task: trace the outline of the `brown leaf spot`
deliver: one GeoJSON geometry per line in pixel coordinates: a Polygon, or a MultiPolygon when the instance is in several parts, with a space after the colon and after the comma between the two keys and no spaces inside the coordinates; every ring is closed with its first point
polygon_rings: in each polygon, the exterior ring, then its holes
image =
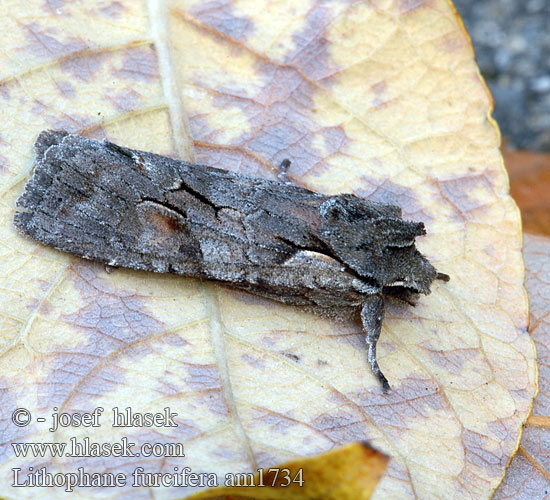
{"type": "MultiPolygon", "coordinates": [[[[530,235],[525,235],[525,248],[524,253],[526,269],[525,285],[528,291],[530,306],[530,333],[536,343],[539,372],[539,381],[540,391],[534,403],[533,415],[550,415],[550,343],[549,339],[550,329],[550,245],[547,239],[530,235]]],[[[547,432],[550,440],[550,432],[547,432]]]]}
{"type": "Polygon", "coordinates": [[[261,370],[265,368],[266,366],[266,360],[261,357],[255,356],[251,354],[247,353],[241,355],[241,359],[246,363],[256,369],[260,369],[261,370]]]}
{"type": "Polygon", "coordinates": [[[267,298],[263,298],[259,296],[246,292],[237,289],[229,288],[229,292],[232,297],[242,303],[252,305],[260,305],[268,307],[275,307],[275,303],[267,298]]]}
{"type": "Polygon", "coordinates": [[[289,415],[284,415],[264,409],[252,409],[250,416],[253,427],[260,425],[269,427],[272,432],[279,434],[286,434],[289,429],[300,424],[300,422],[298,422],[289,415]]]}
{"type": "MultiPolygon", "coordinates": [[[[167,428],[163,429],[162,437],[159,440],[159,432],[153,428],[138,428],[137,431],[132,433],[132,440],[138,444],[159,442],[160,443],[180,442],[195,438],[201,434],[202,430],[190,419],[184,418],[179,414],[174,418],[174,422],[179,426],[170,429],[170,434],[166,433],[167,428]]],[[[159,402],[159,409],[155,411],[160,411],[168,405],[159,402]]]]}
{"type": "Polygon", "coordinates": [[[202,430],[196,426],[192,420],[185,418],[178,417],[175,418],[175,422],[178,424],[177,433],[174,437],[173,441],[183,441],[195,438],[201,434],[202,430]]]}
{"type": "Polygon", "coordinates": [[[71,266],[71,278],[76,288],[80,293],[86,305],[80,308],[78,312],[65,316],[65,320],[82,329],[90,331],[93,335],[95,354],[106,353],[119,346],[121,342],[134,342],[138,339],[150,335],[162,327],[162,323],[156,320],[147,310],[141,298],[136,296],[134,292],[114,288],[98,276],[101,269],[100,265],[78,262],[71,266]]]}
{"type": "Polygon", "coordinates": [[[40,290],[44,292],[48,292],[52,285],[52,283],[50,280],[38,279],[37,280],[38,285],[40,289],[40,290]]]}
{"type": "Polygon", "coordinates": [[[6,156],[0,155],[0,173],[4,173],[9,171],[9,167],[10,163],[6,156]]]}
{"type": "Polygon", "coordinates": [[[114,1],[100,8],[100,11],[107,16],[115,19],[121,16],[125,9],[125,8],[119,1],[114,1]]]}
{"type": "Polygon", "coordinates": [[[494,478],[501,476],[503,468],[507,461],[509,456],[509,452],[504,453],[500,446],[495,446],[494,441],[487,437],[472,431],[465,429],[462,435],[465,451],[465,459],[468,464],[472,464],[482,469],[485,473],[494,478]]]}
{"type": "Polygon", "coordinates": [[[376,108],[383,106],[386,102],[383,97],[386,91],[387,86],[385,81],[383,80],[371,86],[371,88],[375,96],[372,101],[372,106],[376,108]]]}
{"type": "MultiPolygon", "coordinates": [[[[258,157],[245,150],[237,147],[220,146],[208,144],[203,144],[199,141],[195,141],[195,154],[198,163],[202,163],[214,166],[218,165],[227,170],[242,173],[250,176],[267,178],[272,180],[276,180],[276,170],[274,165],[268,162],[263,161],[258,157]]],[[[202,120],[198,117],[192,120],[195,131],[199,128],[207,135],[209,132],[208,128],[205,124],[199,125],[202,120]]]]}
{"type": "Polygon", "coordinates": [[[70,82],[64,81],[56,81],[56,84],[62,94],[66,97],[71,99],[75,97],[76,95],[74,88],[70,82]]]}
{"type": "Polygon", "coordinates": [[[182,347],[188,344],[188,341],[180,335],[174,332],[168,332],[164,334],[163,333],[162,340],[163,342],[174,347],[182,347]]]}
{"type": "Polygon", "coordinates": [[[87,340],[73,347],[66,347],[61,351],[43,359],[47,364],[49,373],[44,377],[45,385],[41,391],[39,405],[44,406],[60,405],[82,407],[89,405],[91,396],[103,394],[116,389],[122,383],[132,384],[126,377],[127,371],[119,367],[117,363],[124,362],[138,365],[140,360],[157,352],[144,340],[161,330],[164,325],[153,317],[145,306],[144,299],[135,295],[135,292],[116,288],[100,276],[103,266],[96,264],[77,261],[69,269],[69,277],[80,294],[84,305],[74,312],[60,316],[58,320],[64,321],[87,334],[87,340]],[[103,362],[114,354],[117,356],[110,363],[103,362]]]}
{"type": "Polygon", "coordinates": [[[312,7],[308,12],[305,24],[302,30],[293,33],[292,38],[295,48],[285,59],[285,63],[289,64],[298,69],[312,79],[318,81],[326,78],[335,72],[338,68],[335,67],[329,55],[329,47],[330,43],[326,37],[326,31],[335,20],[338,15],[341,15],[340,11],[328,2],[314,2],[312,7]]]}
{"type": "Polygon", "coordinates": [[[279,335],[280,332],[272,332],[274,333],[270,336],[268,335],[264,335],[261,339],[262,344],[266,347],[269,348],[273,347],[277,342],[279,335]]]}
{"type": "Polygon", "coordinates": [[[48,13],[61,14],[60,9],[65,6],[66,2],[66,0],[45,0],[43,4],[43,10],[47,12],[48,13]]]}
{"type": "Polygon", "coordinates": [[[399,461],[395,460],[390,460],[385,475],[389,477],[397,479],[401,488],[403,488],[402,498],[417,498],[417,495],[412,487],[411,482],[410,483],[411,478],[410,473],[406,466],[399,461]]]}
{"type": "Polygon", "coordinates": [[[96,125],[91,128],[88,128],[85,134],[82,134],[86,136],[86,137],[100,141],[107,139],[107,135],[103,127],[99,126],[96,125]]]}
{"type": "MultiPolygon", "coordinates": [[[[280,456],[273,452],[265,450],[255,451],[255,456],[257,464],[259,468],[268,468],[272,466],[280,461],[280,456]]],[[[229,496],[226,500],[230,500],[229,496]]]]}
{"type": "Polygon", "coordinates": [[[51,302],[47,300],[44,300],[40,306],[39,310],[40,314],[46,316],[50,314],[53,310],[53,308],[51,302]]]}
{"type": "Polygon", "coordinates": [[[486,172],[481,174],[461,176],[448,179],[437,179],[431,182],[438,188],[440,195],[456,210],[457,220],[464,220],[467,214],[472,211],[482,209],[487,200],[493,200],[499,197],[494,189],[495,182],[490,178],[496,175],[491,172],[486,172]]]}
{"type": "Polygon", "coordinates": [[[510,434],[511,425],[514,424],[506,422],[506,419],[502,419],[491,422],[489,422],[487,426],[491,434],[497,437],[498,440],[502,442],[507,441],[509,444],[512,439],[516,439],[510,434]]]}
{"type": "Polygon", "coordinates": [[[140,106],[142,99],[142,95],[130,88],[126,88],[116,92],[112,89],[108,89],[108,91],[103,97],[103,99],[112,103],[118,110],[127,112],[136,109],[140,106]]]}
{"type": "Polygon", "coordinates": [[[426,0],[399,0],[398,2],[398,6],[400,13],[407,13],[417,9],[418,8],[422,6],[426,3],[426,0]]]}
{"type": "Polygon", "coordinates": [[[351,321],[350,321],[349,325],[341,325],[333,331],[338,332],[331,335],[337,342],[352,346],[359,351],[366,353],[365,344],[365,335],[363,331],[357,331],[358,325],[353,325],[351,321]]]}
{"type": "Polygon", "coordinates": [[[218,389],[221,387],[221,383],[217,366],[213,365],[204,365],[192,364],[187,367],[187,371],[188,375],[185,379],[186,384],[194,390],[201,390],[218,389]]]}
{"type": "Polygon", "coordinates": [[[550,434],[547,427],[541,427],[529,426],[524,431],[522,438],[522,447],[527,450],[529,450],[530,455],[544,468],[545,472],[550,470],[550,456],[548,452],[550,448],[550,434]]]}
{"type": "Polygon", "coordinates": [[[0,85],[0,96],[6,101],[10,99],[10,93],[8,87],[9,86],[5,83],[1,84],[0,85]]]}
{"type": "Polygon", "coordinates": [[[492,500],[523,500],[540,498],[542,500],[548,500],[550,493],[550,481],[547,471],[542,467],[533,467],[533,464],[522,454],[523,448],[520,447],[511,464],[506,471],[504,479],[496,490],[492,500]]]}
{"type": "Polygon", "coordinates": [[[238,39],[241,41],[246,41],[247,36],[253,32],[254,28],[252,21],[249,17],[238,16],[234,13],[233,2],[226,0],[213,0],[203,3],[199,3],[188,12],[199,21],[232,38],[238,39]]]}
{"type": "MultiPolygon", "coordinates": [[[[432,218],[425,210],[424,206],[419,200],[418,196],[413,189],[408,188],[398,184],[387,178],[374,180],[362,175],[357,187],[352,192],[362,198],[372,201],[399,206],[402,210],[404,218],[425,222],[429,222],[432,218]]],[[[369,162],[374,169],[378,165],[383,166],[376,158],[369,162]]]]}
{"type": "Polygon", "coordinates": [[[459,376],[462,373],[465,362],[480,357],[479,364],[484,366],[486,363],[478,349],[470,348],[447,350],[440,350],[433,347],[430,341],[426,341],[422,345],[423,348],[427,349],[430,359],[437,365],[444,368],[448,372],[459,376]]]}
{"type": "MultiPolygon", "coordinates": [[[[264,159],[271,165],[278,166],[283,159],[289,159],[293,162],[289,172],[292,178],[298,178],[308,173],[313,174],[329,166],[324,163],[327,157],[339,151],[345,146],[347,138],[343,128],[339,126],[321,127],[315,120],[315,116],[301,111],[313,107],[312,95],[317,91],[312,84],[304,80],[298,71],[288,66],[280,67],[265,61],[259,61],[256,68],[270,83],[257,94],[249,97],[238,97],[241,93],[238,86],[218,88],[214,101],[214,105],[221,108],[236,106],[247,116],[251,125],[251,130],[234,139],[233,145],[246,150],[250,150],[264,159]],[[313,146],[315,137],[321,137],[325,150],[321,152],[313,146]]],[[[202,126],[199,131],[192,118],[190,123],[193,137],[197,137],[196,132],[208,133],[215,141],[216,134],[202,126]]]]}
{"type": "MultiPolygon", "coordinates": [[[[12,379],[0,375],[0,423],[2,430],[2,439],[0,443],[0,456],[4,460],[13,453],[12,442],[16,442],[25,441],[29,434],[35,432],[34,423],[26,427],[21,427],[14,425],[11,419],[11,415],[14,410],[20,406],[19,402],[29,388],[17,383],[12,379]]],[[[31,368],[28,365],[26,369],[31,368]]]]}
{"type": "Polygon", "coordinates": [[[60,65],[61,69],[66,72],[71,74],[74,77],[82,81],[89,82],[93,81],[95,76],[106,59],[106,55],[103,53],[94,53],[92,54],[87,54],[79,56],[75,56],[62,61],[60,65]]]}
{"type": "Polygon", "coordinates": [[[92,118],[89,116],[76,113],[68,113],[63,115],[55,117],[47,117],[46,121],[51,124],[54,129],[65,130],[72,132],[76,132],[85,128],[88,128],[92,122],[92,118]]]}
{"type": "Polygon", "coordinates": [[[35,99],[31,109],[33,113],[39,115],[50,125],[52,129],[65,130],[73,133],[88,127],[92,123],[92,119],[90,116],[73,113],[69,113],[59,114],[59,112],[40,101],[35,99]]]}
{"type": "Polygon", "coordinates": [[[43,385],[39,393],[38,403],[41,407],[67,405],[69,396],[73,405],[82,407],[88,405],[95,395],[101,395],[117,388],[119,384],[124,383],[126,372],[114,364],[106,368],[101,365],[101,358],[107,355],[99,351],[96,355],[94,342],[90,341],[86,346],[81,346],[77,349],[71,349],[58,353],[51,359],[46,358],[40,361],[41,365],[47,361],[48,372],[41,381],[43,385]]]}
{"type": "Polygon", "coordinates": [[[225,401],[221,388],[205,390],[200,390],[193,400],[196,405],[206,408],[216,414],[222,416],[226,416],[229,414],[229,410],[225,401]]]}
{"type": "MultiPolygon", "coordinates": [[[[250,152],[265,162],[270,175],[271,166],[279,165],[283,159],[289,158],[293,163],[289,173],[294,180],[308,173],[314,175],[329,167],[324,160],[346,146],[347,139],[342,126],[321,127],[312,113],[304,113],[303,109],[314,109],[313,95],[320,90],[313,80],[324,77],[338,68],[329,68],[328,44],[325,38],[325,31],[340,12],[322,3],[315,3],[308,13],[304,30],[293,35],[295,49],[281,62],[271,60],[262,54],[252,52],[257,59],[256,70],[267,84],[251,95],[249,90],[234,82],[229,82],[211,90],[216,90],[214,105],[221,108],[238,106],[246,116],[251,126],[251,130],[234,139],[230,147],[241,151],[239,163],[244,163],[242,156],[250,152]],[[315,142],[323,143],[323,152],[314,146],[315,142]]],[[[197,141],[222,144],[226,141],[222,137],[224,130],[212,130],[201,116],[190,116],[191,134],[197,141]]],[[[229,40],[217,30],[208,28],[209,33],[217,38],[220,44],[230,44],[232,50],[250,50],[237,39],[229,40]]],[[[217,163],[206,147],[203,155],[199,159],[210,165],[228,168],[227,164],[217,163]]],[[[204,83],[199,77],[190,82],[201,89],[204,83]]],[[[227,12],[219,10],[216,15],[225,16],[227,12]]]]}
{"type": "Polygon", "coordinates": [[[115,70],[116,75],[124,79],[150,81],[160,78],[159,77],[158,67],[156,53],[153,46],[150,45],[146,47],[132,47],[125,49],[122,67],[115,70]]]}
{"type": "Polygon", "coordinates": [[[39,305],[39,302],[41,302],[37,299],[31,299],[26,305],[26,309],[30,310],[28,311],[32,311],[36,310],[39,305]]]}
{"type": "Polygon", "coordinates": [[[422,420],[426,418],[426,408],[430,411],[448,408],[448,404],[433,381],[429,379],[422,380],[419,374],[418,378],[410,378],[404,381],[401,386],[394,386],[390,392],[385,396],[380,392],[362,392],[352,396],[353,400],[358,402],[363,411],[376,427],[385,427],[398,434],[406,431],[410,424],[408,420],[415,419],[422,420]]]}
{"type": "Polygon", "coordinates": [[[453,32],[442,38],[440,42],[440,46],[443,51],[453,53],[458,51],[462,49],[466,44],[466,40],[461,32],[453,32]]]}
{"type": "Polygon", "coordinates": [[[85,42],[81,38],[70,36],[64,39],[58,38],[58,31],[53,28],[43,28],[36,23],[31,23],[23,27],[27,30],[25,35],[29,44],[24,48],[41,58],[55,58],[63,56],[73,52],[77,52],[83,50],[87,47],[85,42]]]}
{"type": "Polygon", "coordinates": [[[332,414],[323,414],[316,417],[310,422],[312,426],[336,444],[341,444],[356,441],[364,440],[368,435],[368,424],[361,412],[358,408],[353,408],[348,405],[340,407],[336,415],[332,414]]]}

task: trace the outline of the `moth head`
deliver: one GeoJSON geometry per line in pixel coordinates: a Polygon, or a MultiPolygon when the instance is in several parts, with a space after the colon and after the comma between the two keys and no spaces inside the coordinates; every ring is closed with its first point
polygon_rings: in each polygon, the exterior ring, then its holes
{"type": "Polygon", "coordinates": [[[430,292],[430,285],[437,275],[437,271],[415,247],[415,237],[426,235],[424,223],[407,221],[401,218],[401,210],[394,206],[370,202],[351,195],[341,195],[328,199],[321,207],[321,228],[320,233],[324,241],[338,257],[363,278],[374,280],[379,287],[389,294],[398,294],[402,293],[413,294],[421,293],[426,294],[430,292]]]}
{"type": "Polygon", "coordinates": [[[382,284],[388,293],[392,294],[396,291],[405,290],[409,293],[417,294],[419,293],[426,294],[430,293],[430,288],[432,281],[437,277],[437,271],[431,264],[416,248],[413,243],[411,246],[398,248],[392,247],[388,247],[384,253],[384,258],[385,264],[382,284]]]}

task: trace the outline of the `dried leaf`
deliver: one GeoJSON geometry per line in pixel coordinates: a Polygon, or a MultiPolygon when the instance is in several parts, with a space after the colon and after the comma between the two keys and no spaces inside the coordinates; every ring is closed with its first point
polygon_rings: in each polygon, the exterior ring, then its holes
{"type": "Polygon", "coordinates": [[[274,469],[263,471],[261,476],[257,473],[251,478],[240,478],[241,484],[245,481],[254,486],[238,487],[223,487],[194,494],[189,500],[214,500],[222,495],[238,495],[230,499],[247,498],[277,500],[306,500],[323,498],[325,500],[366,500],[370,498],[387,465],[388,458],[365,443],[354,443],[310,459],[302,459],[281,465],[274,469]]]}
{"type": "MultiPolygon", "coordinates": [[[[1,357],[2,390],[0,413],[5,428],[0,467],[2,491],[10,493],[11,469],[46,466],[52,471],[115,471],[130,475],[136,467],[169,474],[176,467],[189,467],[196,473],[246,472],[325,452],[345,443],[367,439],[393,458],[374,498],[486,498],[497,485],[514,450],[535,390],[534,346],[528,335],[519,214],[510,196],[499,150],[499,135],[490,116],[491,101],[475,65],[469,41],[452,7],[444,0],[257,2],[152,2],[148,13],[141,3],[125,1],[88,3],[37,0],[8,6],[2,20],[4,50],[0,55],[0,162],[2,166],[1,357]],[[103,267],[42,247],[16,234],[11,224],[14,202],[34,166],[30,147],[41,128],[62,128],[156,152],[188,158],[253,175],[274,176],[274,166],[286,157],[294,161],[289,173],[298,183],[323,192],[349,191],[374,200],[398,203],[408,218],[426,222],[428,234],[417,246],[452,281],[439,284],[413,308],[397,305],[389,309],[379,345],[379,361],[394,390],[386,397],[367,367],[364,338],[359,325],[335,323],[292,308],[197,281],[123,270],[107,273],[103,267]],[[12,454],[11,442],[67,441],[72,437],[112,443],[125,436],[134,443],[184,442],[186,457],[18,458],[12,454]],[[111,428],[108,415],[114,406],[140,412],[176,411],[178,428],[111,428]],[[53,406],[61,412],[90,411],[99,406],[106,408],[102,427],[49,429],[53,406]],[[27,427],[15,427],[9,420],[16,407],[29,408],[34,421],[27,427]]],[[[93,491],[100,497],[120,498],[150,491],[126,488],[93,491]]],[[[159,498],[190,495],[194,489],[167,488],[154,491],[159,498]]],[[[18,489],[18,498],[35,497],[35,489],[18,489]]],[[[51,499],[65,494],[59,488],[49,489],[51,499]]]]}
{"type": "Polygon", "coordinates": [[[505,151],[503,154],[506,167],[510,176],[511,194],[521,210],[524,231],[528,233],[550,236],[550,153],[538,153],[526,151],[505,151]]]}
{"type": "Polygon", "coordinates": [[[532,235],[524,235],[524,254],[526,270],[526,285],[530,302],[530,333],[537,346],[539,374],[539,392],[534,402],[532,413],[526,422],[518,452],[512,461],[501,484],[494,495],[494,500],[534,500],[550,498],[550,458],[548,454],[550,443],[550,354],[549,350],[550,326],[550,239],[532,235]]]}

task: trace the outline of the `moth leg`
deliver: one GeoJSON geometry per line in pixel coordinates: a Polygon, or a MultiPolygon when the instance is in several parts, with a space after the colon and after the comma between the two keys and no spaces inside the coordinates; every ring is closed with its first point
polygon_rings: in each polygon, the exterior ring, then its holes
{"type": "Polygon", "coordinates": [[[438,272],[436,276],[436,279],[441,280],[447,282],[450,280],[450,276],[444,273],[440,273],[438,272]]]}
{"type": "Polygon", "coordinates": [[[384,302],[381,294],[368,296],[365,301],[361,312],[361,316],[363,327],[366,333],[366,341],[368,348],[368,358],[372,371],[381,383],[383,388],[383,392],[387,393],[390,388],[388,381],[380,369],[376,357],[376,347],[381,331],[382,324],[384,317],[384,302]]]}
{"type": "Polygon", "coordinates": [[[392,299],[396,299],[400,301],[408,304],[412,306],[416,306],[416,301],[418,297],[418,293],[413,292],[405,288],[402,289],[398,288],[388,290],[387,295],[392,299]]]}
{"type": "Polygon", "coordinates": [[[278,174],[277,176],[280,183],[294,185],[294,182],[288,177],[287,172],[287,171],[291,164],[291,161],[288,159],[284,159],[281,163],[278,168],[278,174]]]}

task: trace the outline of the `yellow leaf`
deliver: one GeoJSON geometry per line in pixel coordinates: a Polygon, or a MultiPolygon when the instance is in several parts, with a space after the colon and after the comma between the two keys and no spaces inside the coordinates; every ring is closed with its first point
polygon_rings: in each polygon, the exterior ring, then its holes
{"type": "Polygon", "coordinates": [[[247,498],[276,500],[280,499],[299,500],[319,499],[330,500],[365,500],[369,499],[386,468],[388,458],[365,443],[354,443],[324,454],[314,458],[298,460],[247,476],[235,477],[230,475],[228,479],[234,483],[239,482],[246,487],[224,487],[195,494],[190,497],[191,500],[197,500],[222,498],[222,495],[236,495],[240,498],[247,498]]]}
{"type": "MultiPolygon", "coordinates": [[[[171,474],[175,467],[224,477],[226,473],[250,472],[366,439],[392,458],[374,498],[487,498],[498,483],[516,446],[535,391],[535,350],[527,331],[527,303],[523,285],[520,221],[502,164],[497,127],[490,117],[491,101],[474,61],[469,41],[451,5],[446,0],[302,1],[168,1],[143,3],[126,1],[75,2],[31,0],[25,3],[4,1],[2,18],[3,50],[0,54],[0,163],[2,171],[0,294],[2,400],[0,406],[5,428],[0,466],[0,495],[13,496],[12,468],[46,467],[50,472],[120,472],[129,479],[127,487],[93,492],[101,497],[121,498],[147,490],[130,488],[134,469],[171,474]],[[15,201],[33,168],[32,143],[43,128],[62,128],[140,148],[258,176],[273,177],[282,158],[293,160],[289,175],[303,186],[326,193],[351,192],[368,199],[399,204],[407,218],[425,222],[428,233],[417,245],[439,270],[451,275],[450,283],[437,283],[415,308],[394,305],[388,311],[378,349],[381,367],[394,389],[385,396],[367,366],[363,332],[358,324],[333,322],[293,308],[199,281],[119,269],[114,272],[36,244],[16,233],[11,223],[15,201]],[[84,458],[15,456],[11,443],[46,442],[69,443],[71,438],[101,443],[133,442],[137,451],[145,443],[182,443],[186,456],[84,458]],[[177,427],[112,427],[112,407],[140,412],[175,412],[177,427]],[[88,412],[104,407],[100,427],[60,427],[51,433],[52,413],[88,412]],[[9,422],[15,408],[28,408],[33,420],[20,428],[9,422]]],[[[63,488],[17,489],[17,498],[35,497],[37,490],[53,499],[64,495],[63,488]]],[[[155,488],[157,498],[191,495],[194,488],[155,488]]]]}

